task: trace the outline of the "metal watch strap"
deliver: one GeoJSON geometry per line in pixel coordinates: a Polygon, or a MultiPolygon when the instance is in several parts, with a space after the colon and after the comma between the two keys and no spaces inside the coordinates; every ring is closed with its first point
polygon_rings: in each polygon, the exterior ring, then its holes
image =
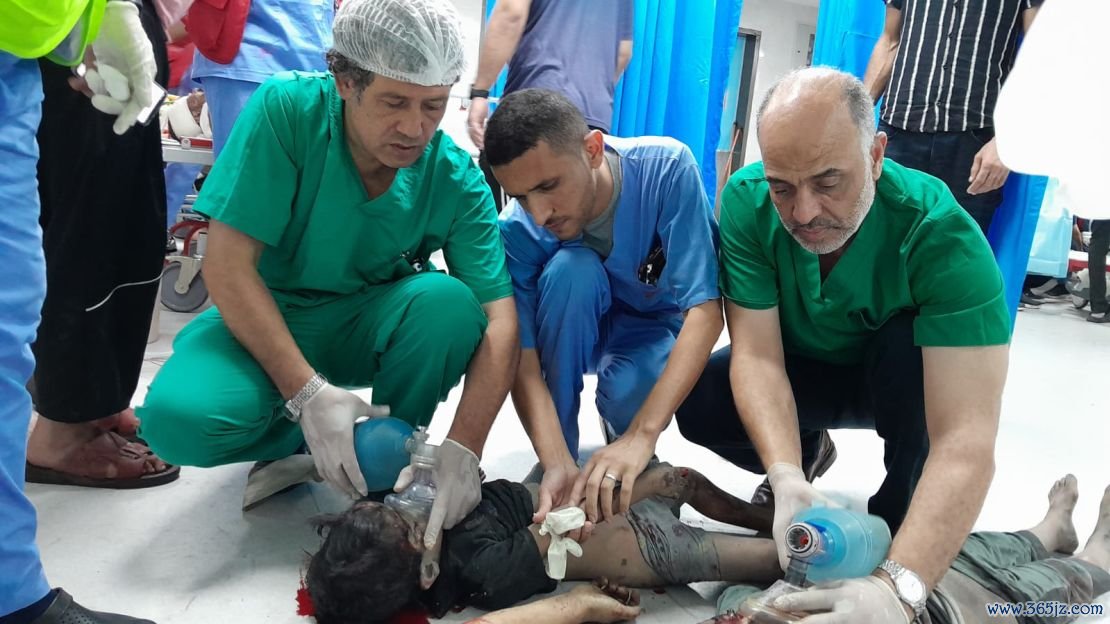
{"type": "Polygon", "coordinates": [[[912,609],[915,615],[914,622],[918,622],[925,611],[928,597],[924,582],[917,574],[895,561],[887,559],[882,562],[879,567],[890,576],[894,587],[895,593],[901,601],[912,609]],[[903,595],[899,585],[899,579],[905,576],[909,576],[915,579],[921,586],[923,590],[922,598],[918,601],[913,601],[903,595]]]}
{"type": "Polygon", "coordinates": [[[322,388],[328,383],[326,378],[316,372],[311,379],[290,399],[285,403],[286,417],[293,422],[299,422],[303,408],[306,402],[322,388]]]}

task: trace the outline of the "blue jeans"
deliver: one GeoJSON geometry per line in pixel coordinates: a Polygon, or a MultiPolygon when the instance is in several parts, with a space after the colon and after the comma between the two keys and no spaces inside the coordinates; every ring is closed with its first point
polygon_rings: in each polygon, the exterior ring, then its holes
{"type": "Polygon", "coordinates": [[[42,599],[49,590],[35,542],[36,517],[34,508],[23,492],[24,486],[27,435],[31,417],[31,400],[25,386],[34,369],[34,361],[30,347],[40,320],[40,311],[45,295],[45,265],[39,221],[39,200],[36,165],[38,158],[36,135],[40,120],[43,95],[38,61],[24,60],[0,51],[0,163],[0,264],[5,268],[0,274],[0,617],[22,609],[42,599]]]}

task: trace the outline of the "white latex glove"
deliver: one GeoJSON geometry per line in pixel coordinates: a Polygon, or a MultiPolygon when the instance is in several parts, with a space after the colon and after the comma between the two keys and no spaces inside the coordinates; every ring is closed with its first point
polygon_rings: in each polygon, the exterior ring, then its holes
{"type": "MultiPolygon", "coordinates": [[[[152,86],[156,71],[156,67],[152,47],[140,21],[138,8],[134,3],[123,0],[108,0],[99,33],[92,46],[99,67],[103,65],[116,70],[127,78],[129,89],[121,90],[115,84],[107,94],[123,104],[113,128],[115,134],[123,134],[135,123],[141,111],[152,103],[153,95],[152,86]],[[128,95],[122,99],[116,95],[128,95]]],[[[106,107],[115,110],[100,98],[99,108],[106,107]]],[[[99,73],[106,78],[105,71],[102,67],[99,73]]]]}
{"type": "Polygon", "coordinates": [[[825,612],[806,617],[798,624],[908,624],[911,620],[907,610],[890,585],[873,575],[861,578],[838,581],[782,596],[770,603],[776,608],[791,612],[825,612]]]}
{"type": "Polygon", "coordinates": [[[367,495],[367,486],[358,464],[354,446],[354,430],[356,422],[362,419],[389,416],[389,407],[370,405],[351,392],[326,383],[306,401],[302,409],[300,422],[306,442],[312,454],[318,472],[327,482],[353,498],[367,495]]]}
{"type": "Polygon", "coordinates": [[[776,545],[781,568],[785,571],[790,560],[785,540],[786,531],[798,513],[812,506],[814,502],[819,501],[830,507],[839,507],[834,502],[822,495],[807,481],[801,468],[795,465],[786,463],[775,463],[768,469],[767,475],[774,494],[775,510],[773,525],[773,537],[776,545]]]}

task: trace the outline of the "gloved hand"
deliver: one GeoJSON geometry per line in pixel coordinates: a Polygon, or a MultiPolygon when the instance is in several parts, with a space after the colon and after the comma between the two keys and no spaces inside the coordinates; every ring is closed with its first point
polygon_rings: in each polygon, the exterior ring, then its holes
{"type": "Polygon", "coordinates": [[[300,422],[306,442],[312,454],[318,473],[330,484],[354,498],[367,495],[367,486],[358,464],[354,446],[354,430],[356,422],[362,419],[389,416],[389,407],[370,405],[349,391],[326,383],[305,402],[302,409],[300,422]]]}
{"type": "Polygon", "coordinates": [[[153,102],[152,86],[156,71],[153,49],[140,21],[138,8],[134,3],[120,0],[108,0],[99,33],[92,46],[98,65],[98,73],[108,82],[116,82],[106,78],[105,74],[111,75],[111,70],[116,70],[127,79],[129,88],[125,91],[116,87],[94,96],[93,105],[113,115],[118,107],[105,101],[111,98],[123,104],[112,130],[117,134],[123,134],[135,123],[141,111],[153,102]]]}
{"type": "MultiPolygon", "coordinates": [[[[436,495],[428,522],[424,540],[426,550],[432,550],[438,542],[443,530],[453,528],[478,505],[481,499],[481,479],[478,457],[469,449],[455,441],[448,438],[438,447],[435,473],[436,495]]],[[[413,480],[412,470],[410,466],[402,470],[394,487],[397,492],[403,491],[413,480]]]]}
{"type": "Polygon", "coordinates": [[[771,606],[790,612],[829,612],[815,614],[805,618],[798,624],[908,624],[911,620],[907,609],[889,584],[874,576],[834,582],[817,586],[808,590],[784,595],[773,601],[771,606]]]}
{"type": "Polygon", "coordinates": [[[777,549],[781,568],[785,571],[789,562],[789,553],[786,546],[785,537],[786,530],[798,513],[811,506],[816,501],[821,501],[828,506],[833,507],[840,506],[821,494],[807,481],[801,468],[795,465],[786,463],[776,463],[769,467],[767,475],[774,494],[775,508],[773,524],[773,536],[777,549]]]}

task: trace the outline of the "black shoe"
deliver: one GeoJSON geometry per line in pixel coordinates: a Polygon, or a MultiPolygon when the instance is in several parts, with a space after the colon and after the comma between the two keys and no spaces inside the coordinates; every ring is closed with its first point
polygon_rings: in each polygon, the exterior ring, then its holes
{"type": "Polygon", "coordinates": [[[1088,314],[1087,321],[1093,323],[1110,323],[1110,312],[1106,312],[1096,313],[1092,312],[1088,314]]]}
{"type": "MultiPolygon", "coordinates": [[[[812,483],[817,478],[824,475],[837,458],[836,448],[827,430],[822,432],[819,442],[818,450],[815,460],[808,466],[803,465],[803,471],[808,482],[812,483]]],[[[765,478],[752,495],[751,503],[757,506],[774,509],[774,496],[769,479],[765,478]]]]}
{"type": "Polygon", "coordinates": [[[1039,307],[1045,302],[1044,298],[1028,290],[1022,292],[1020,299],[1020,303],[1031,307],[1039,307]]]}
{"type": "Polygon", "coordinates": [[[70,595],[58,587],[54,600],[44,613],[34,620],[30,624],[156,624],[150,620],[134,618],[129,616],[117,614],[92,611],[76,603],[70,595]]]}

